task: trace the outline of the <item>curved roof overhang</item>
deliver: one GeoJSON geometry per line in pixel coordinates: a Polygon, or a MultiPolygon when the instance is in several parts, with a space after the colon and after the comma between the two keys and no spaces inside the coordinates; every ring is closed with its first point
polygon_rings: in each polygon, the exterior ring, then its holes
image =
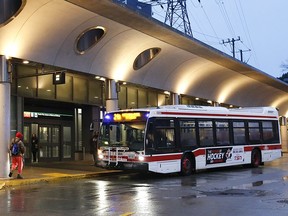
{"type": "Polygon", "coordinates": [[[273,106],[279,108],[281,115],[288,115],[288,85],[260,71],[194,39],[186,36],[153,19],[146,18],[108,0],[103,1],[77,0],[27,0],[25,7],[12,21],[0,28],[0,54],[65,68],[106,77],[112,79],[120,80],[151,87],[166,90],[180,94],[191,95],[208,99],[222,103],[234,104],[240,106],[273,106]],[[91,49],[82,56],[74,50],[76,38],[84,31],[95,26],[103,26],[106,30],[105,37],[91,49]],[[161,47],[161,52],[150,62],[139,70],[133,70],[134,59],[143,51],[154,47],[161,47]]]}

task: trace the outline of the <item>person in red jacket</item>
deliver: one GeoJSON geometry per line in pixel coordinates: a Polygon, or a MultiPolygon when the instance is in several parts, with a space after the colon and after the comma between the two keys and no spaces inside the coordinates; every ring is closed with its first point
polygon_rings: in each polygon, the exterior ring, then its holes
{"type": "Polygon", "coordinates": [[[10,170],[9,177],[12,177],[13,173],[13,171],[17,168],[18,168],[18,172],[17,179],[23,179],[22,175],[23,165],[23,159],[25,151],[25,147],[23,141],[22,142],[23,136],[23,134],[19,132],[17,132],[15,138],[13,138],[11,144],[10,143],[10,148],[12,159],[11,169],[10,170]]]}

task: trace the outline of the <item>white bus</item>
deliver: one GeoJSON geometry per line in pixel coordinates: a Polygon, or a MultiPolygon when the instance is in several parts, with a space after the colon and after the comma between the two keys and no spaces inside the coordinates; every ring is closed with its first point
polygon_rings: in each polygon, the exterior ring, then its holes
{"type": "Polygon", "coordinates": [[[144,170],[159,173],[173,173],[178,172],[184,175],[189,175],[197,170],[220,167],[249,164],[253,167],[257,167],[265,162],[274,160],[281,157],[282,153],[278,112],[275,108],[269,107],[260,107],[229,109],[222,107],[217,107],[186,105],[169,105],[155,108],[126,110],[112,112],[105,115],[101,127],[98,152],[98,166],[105,168],[144,170]]]}

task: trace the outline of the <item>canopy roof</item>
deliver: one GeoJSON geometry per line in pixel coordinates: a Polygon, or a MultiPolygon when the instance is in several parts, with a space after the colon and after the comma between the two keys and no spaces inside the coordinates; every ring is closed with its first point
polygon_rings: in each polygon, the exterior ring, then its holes
{"type": "Polygon", "coordinates": [[[226,103],[241,106],[271,106],[279,108],[281,116],[288,114],[288,88],[287,84],[257,69],[235,59],[195,39],[188,37],[177,31],[151,18],[144,17],[133,11],[114,3],[110,0],[28,0],[21,12],[11,21],[0,28],[0,54],[83,72],[105,77],[169,91],[176,93],[206,98],[221,103],[226,103]],[[83,34],[86,30],[97,26],[105,29],[105,35],[97,44],[83,54],[79,54],[75,49],[77,38],[83,34]],[[137,70],[132,67],[137,56],[142,52],[151,48],[160,48],[160,53],[145,66],[137,70]]]}

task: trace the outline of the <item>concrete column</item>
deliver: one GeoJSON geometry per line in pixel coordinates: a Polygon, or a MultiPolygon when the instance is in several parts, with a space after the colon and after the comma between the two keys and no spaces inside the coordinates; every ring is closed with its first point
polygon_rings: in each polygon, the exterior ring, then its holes
{"type": "Polygon", "coordinates": [[[287,151],[288,149],[288,143],[287,128],[287,122],[286,117],[282,116],[280,118],[280,130],[281,134],[282,148],[283,151],[287,151]]]}
{"type": "Polygon", "coordinates": [[[116,85],[118,84],[114,81],[116,80],[106,80],[106,94],[107,92],[106,99],[106,110],[107,112],[114,111],[118,110],[118,101],[117,88],[119,91],[119,86],[117,87],[116,85]]]}
{"type": "Polygon", "coordinates": [[[180,95],[176,93],[173,93],[172,96],[172,104],[175,105],[179,105],[180,103],[180,95]]]}
{"type": "Polygon", "coordinates": [[[11,86],[10,81],[9,83],[8,65],[7,61],[5,57],[5,56],[0,55],[0,178],[8,178],[9,168],[10,170],[9,153],[8,146],[10,142],[10,112],[11,94],[10,90],[11,86]]]}

